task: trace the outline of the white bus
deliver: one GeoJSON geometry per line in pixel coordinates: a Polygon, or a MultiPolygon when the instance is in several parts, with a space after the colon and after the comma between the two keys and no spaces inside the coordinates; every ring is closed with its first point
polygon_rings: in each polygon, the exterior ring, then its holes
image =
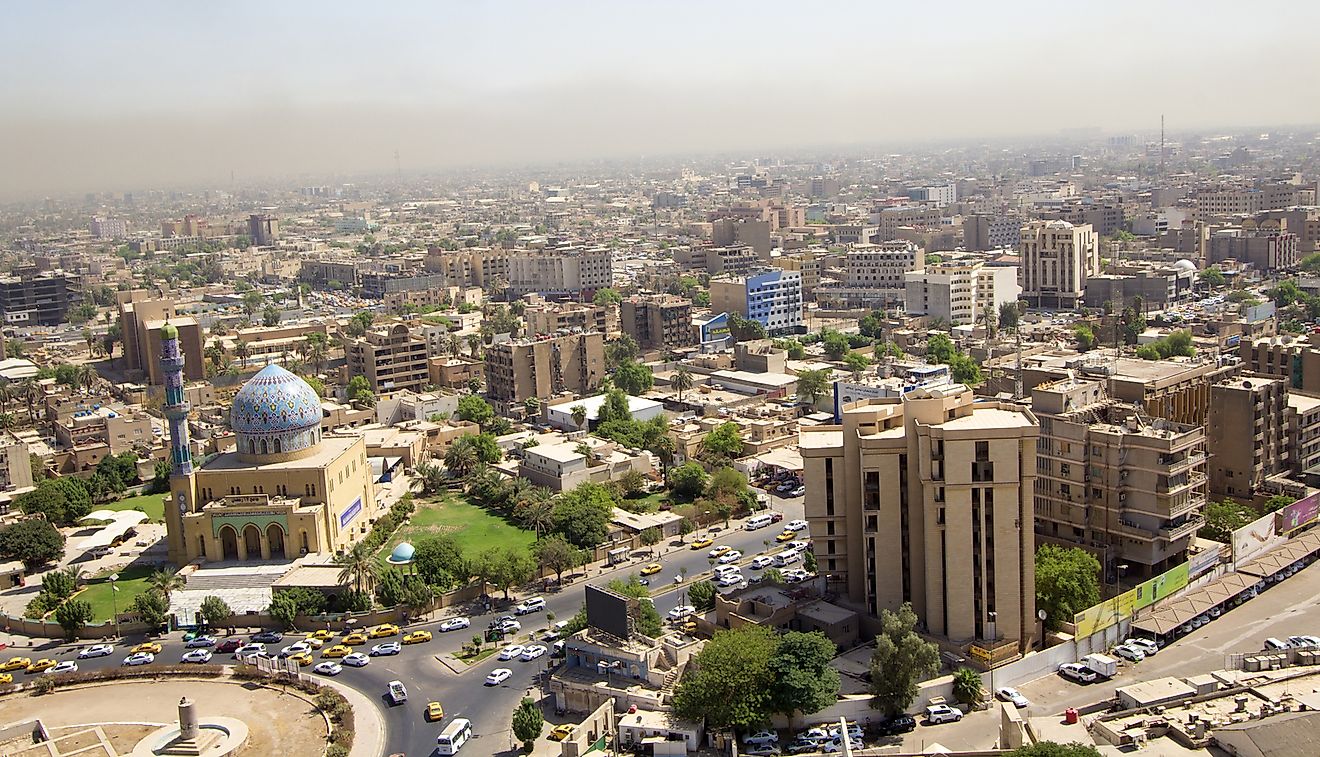
{"type": "Polygon", "coordinates": [[[744,528],[749,531],[755,530],[770,525],[773,521],[772,515],[768,513],[762,513],[750,517],[746,522],[744,528]]]}
{"type": "Polygon", "coordinates": [[[447,726],[437,738],[437,753],[441,755],[454,755],[472,736],[471,722],[464,718],[456,718],[447,726]]]}

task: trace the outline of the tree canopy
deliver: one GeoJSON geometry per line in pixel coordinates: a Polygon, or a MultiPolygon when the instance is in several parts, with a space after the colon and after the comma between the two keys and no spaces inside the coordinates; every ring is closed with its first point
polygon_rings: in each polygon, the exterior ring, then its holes
{"type": "Polygon", "coordinates": [[[71,477],[58,477],[41,480],[34,490],[22,494],[15,498],[15,503],[19,509],[28,514],[42,514],[51,522],[57,524],[71,524],[84,517],[92,510],[92,498],[84,483],[79,479],[71,477]]]}
{"type": "Polygon", "coordinates": [[[555,506],[552,517],[555,530],[562,534],[569,543],[579,547],[594,547],[604,541],[615,503],[610,491],[602,485],[592,482],[584,482],[563,495],[555,506]]]}
{"type": "Polygon", "coordinates": [[[27,567],[34,567],[57,560],[64,555],[65,538],[54,525],[42,519],[30,518],[0,528],[0,557],[22,561],[27,567]]]}
{"type": "Polygon", "coordinates": [[[797,375],[796,393],[799,400],[811,405],[815,404],[818,399],[829,391],[832,381],[831,372],[827,369],[820,369],[814,370],[808,369],[800,371],[797,375]]]}
{"type": "Polygon", "coordinates": [[[494,415],[493,407],[484,399],[475,395],[465,395],[459,399],[455,416],[460,420],[471,422],[483,426],[489,422],[494,415]]]}
{"type": "Polygon", "coordinates": [[[630,360],[621,363],[613,373],[613,383],[620,389],[627,394],[636,396],[650,390],[654,384],[653,374],[650,368],[640,363],[630,360]]]}
{"type": "Polygon", "coordinates": [[[1228,500],[1220,502],[1207,502],[1203,510],[1206,522],[1197,532],[1197,536],[1227,544],[1231,543],[1232,533],[1256,520],[1258,516],[1250,507],[1228,500]]]}
{"type": "Polygon", "coordinates": [[[1092,554],[1080,548],[1044,545],[1038,548],[1035,557],[1035,573],[1037,606],[1046,611],[1046,622],[1051,629],[1057,629],[1065,622],[1072,622],[1074,615],[1100,602],[1099,581],[1100,563],[1092,554]]]}
{"type": "Polygon", "coordinates": [[[669,484],[674,494],[678,497],[691,500],[701,496],[704,492],[709,478],[699,463],[689,461],[671,470],[669,474],[669,484]]]}
{"type": "Polygon", "coordinates": [[[909,603],[904,603],[896,613],[883,608],[879,614],[881,630],[877,636],[870,663],[871,677],[872,707],[892,716],[904,712],[917,695],[919,683],[937,672],[940,664],[938,646],[921,638],[915,631],[917,617],[909,603]]]}

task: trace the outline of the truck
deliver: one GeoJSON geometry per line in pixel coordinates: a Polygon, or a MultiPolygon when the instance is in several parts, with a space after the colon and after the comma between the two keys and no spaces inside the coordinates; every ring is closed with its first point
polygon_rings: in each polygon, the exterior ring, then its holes
{"type": "Polygon", "coordinates": [[[1118,661],[1113,658],[1103,654],[1094,653],[1085,656],[1079,661],[1085,666],[1099,675],[1110,678],[1117,674],[1118,661]]]}

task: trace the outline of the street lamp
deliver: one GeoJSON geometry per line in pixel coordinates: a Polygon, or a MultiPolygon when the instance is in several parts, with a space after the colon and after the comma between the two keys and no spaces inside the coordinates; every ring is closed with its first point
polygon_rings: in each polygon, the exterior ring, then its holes
{"type": "Polygon", "coordinates": [[[119,578],[119,573],[114,573],[109,576],[112,588],[112,611],[116,638],[120,637],[119,629],[119,625],[117,609],[117,595],[118,589],[116,583],[119,578]]]}

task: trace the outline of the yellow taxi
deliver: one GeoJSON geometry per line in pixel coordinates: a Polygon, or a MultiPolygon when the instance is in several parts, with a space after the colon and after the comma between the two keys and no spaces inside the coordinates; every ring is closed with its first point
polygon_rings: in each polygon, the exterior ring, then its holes
{"type": "Polygon", "coordinates": [[[312,664],[314,660],[312,654],[309,652],[300,652],[289,656],[289,659],[296,661],[301,666],[312,664]]]}
{"type": "Polygon", "coordinates": [[[25,670],[33,661],[27,657],[13,657],[8,660],[2,665],[0,665],[0,671],[25,670]]]}
{"type": "Polygon", "coordinates": [[[13,678],[11,674],[7,673],[0,673],[0,684],[9,684],[13,682],[13,678]]]}
{"type": "Polygon", "coordinates": [[[426,719],[431,722],[435,722],[443,719],[444,715],[442,704],[436,701],[432,701],[427,704],[426,711],[426,719]]]}
{"type": "Polygon", "coordinates": [[[432,641],[432,632],[425,630],[416,630],[405,635],[403,639],[404,644],[424,643],[432,641]]]}
{"type": "Polygon", "coordinates": [[[572,724],[562,724],[555,727],[548,736],[549,739],[555,741],[561,741],[568,737],[575,730],[576,726],[572,724]]]}
{"type": "Polygon", "coordinates": [[[786,542],[796,538],[796,532],[789,530],[784,530],[776,537],[776,541],[781,542],[786,542]]]}
{"type": "Polygon", "coordinates": [[[401,632],[398,626],[390,624],[382,624],[370,630],[369,634],[370,638],[379,638],[397,635],[401,632]]]}
{"type": "Polygon", "coordinates": [[[690,548],[693,550],[700,550],[712,546],[715,540],[708,538],[704,538],[693,542],[690,548]]]}
{"type": "Polygon", "coordinates": [[[159,654],[162,650],[162,645],[155,642],[145,642],[138,645],[132,649],[132,653],[144,653],[159,654]]]}
{"type": "Polygon", "coordinates": [[[713,548],[708,554],[709,557],[716,558],[721,556],[730,551],[731,547],[725,545],[721,545],[713,548]]]}
{"type": "Polygon", "coordinates": [[[368,641],[368,637],[366,633],[362,632],[356,632],[345,636],[341,641],[341,644],[350,646],[366,644],[368,641]]]}
{"type": "Polygon", "coordinates": [[[44,671],[56,665],[58,661],[48,658],[42,658],[30,664],[26,669],[26,673],[36,673],[44,671]]]}
{"type": "Polygon", "coordinates": [[[641,569],[640,573],[644,576],[652,575],[661,572],[663,566],[659,563],[650,563],[641,569]]]}
{"type": "Polygon", "coordinates": [[[352,648],[349,646],[340,644],[330,647],[322,652],[322,658],[341,658],[353,652],[352,648]]]}
{"type": "Polygon", "coordinates": [[[689,633],[694,633],[697,629],[697,623],[694,621],[689,621],[682,624],[681,629],[684,632],[689,633]]]}
{"type": "Polygon", "coordinates": [[[333,634],[330,630],[321,629],[308,634],[306,638],[309,640],[314,639],[322,641],[328,641],[333,638],[333,634]]]}

